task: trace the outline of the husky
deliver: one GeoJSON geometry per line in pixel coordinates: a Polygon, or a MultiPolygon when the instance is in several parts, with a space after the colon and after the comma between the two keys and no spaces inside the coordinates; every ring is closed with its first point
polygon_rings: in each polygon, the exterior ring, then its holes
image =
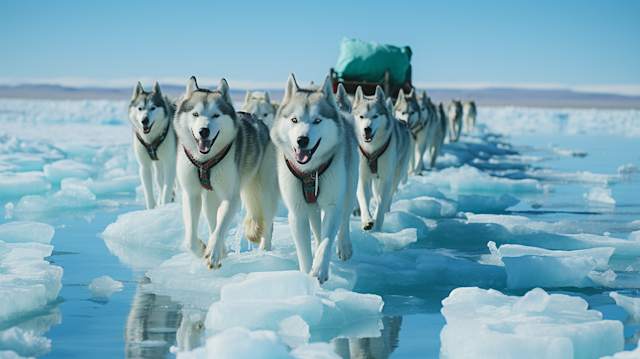
{"type": "Polygon", "coordinates": [[[429,168],[434,168],[436,159],[438,155],[439,149],[438,145],[441,137],[445,135],[442,125],[439,113],[437,107],[433,103],[424,90],[419,97],[421,109],[424,115],[426,113],[428,118],[426,128],[427,133],[426,146],[426,153],[429,159],[429,168]]]}
{"type": "MultiPolygon", "coordinates": [[[[426,136],[425,125],[423,122],[423,118],[419,104],[414,89],[406,96],[401,88],[394,106],[393,116],[396,118],[405,122],[409,128],[411,133],[411,144],[410,163],[408,171],[408,175],[419,174],[418,169],[419,165],[423,160],[423,156],[425,149],[426,136]]],[[[420,165],[420,172],[422,167],[420,165]]]]}
{"type": "Polygon", "coordinates": [[[433,152],[431,156],[431,161],[432,159],[431,165],[433,169],[435,166],[435,162],[441,150],[448,131],[448,126],[449,122],[443,107],[442,102],[439,102],[437,108],[437,112],[439,120],[438,136],[435,138],[436,142],[434,147],[432,148],[433,152]]]}
{"type": "Polygon", "coordinates": [[[461,103],[459,99],[455,99],[450,101],[447,108],[447,115],[449,123],[449,131],[450,129],[449,137],[451,142],[455,142],[459,139],[462,116],[462,107],[461,103]]]}
{"type": "Polygon", "coordinates": [[[216,90],[198,87],[195,76],[190,78],[185,92],[179,100],[174,120],[174,127],[180,144],[177,162],[178,177],[183,190],[183,214],[186,231],[185,245],[199,258],[204,256],[206,266],[210,269],[221,268],[221,261],[227,254],[224,239],[241,202],[246,206],[247,214],[244,222],[246,238],[251,242],[260,243],[260,250],[270,250],[273,225],[273,220],[277,212],[279,194],[275,166],[275,148],[269,138],[269,130],[265,124],[252,115],[234,110],[227,81],[223,78],[216,90]],[[201,206],[211,234],[206,245],[197,235],[201,206]]]}
{"type": "Polygon", "coordinates": [[[463,115],[465,131],[468,133],[472,132],[475,125],[476,113],[476,106],[474,101],[470,100],[463,103],[463,115]]]}
{"type": "Polygon", "coordinates": [[[268,91],[260,92],[251,92],[251,90],[247,90],[242,111],[252,114],[265,123],[269,129],[272,127],[273,121],[279,105],[277,102],[272,102],[268,91]]]}
{"type": "Polygon", "coordinates": [[[349,233],[349,217],[355,206],[358,175],[358,143],[352,122],[340,111],[332,90],[331,80],[327,75],[322,86],[311,86],[307,88],[299,88],[292,73],[288,79],[283,100],[271,130],[271,137],[277,147],[277,168],[279,185],[283,199],[289,210],[289,220],[298,254],[300,270],[316,278],[323,284],[328,278],[332,244],[337,235],[337,256],[342,260],[348,260],[352,255],[353,251],[349,233]],[[315,237],[315,257],[312,264],[312,257],[309,225],[315,237]]]}
{"type": "Polygon", "coordinates": [[[134,89],[132,99],[128,108],[128,115],[133,128],[133,135],[134,151],[140,167],[139,171],[144,191],[147,209],[153,209],[156,205],[154,198],[152,179],[152,172],[158,191],[157,205],[162,206],[171,202],[176,175],[176,138],[174,130],[171,125],[175,107],[168,97],[163,96],[159,83],[155,83],[151,92],[145,92],[139,81],[134,89]]]}
{"type": "Polygon", "coordinates": [[[361,86],[357,88],[352,112],[354,117],[360,152],[359,179],[357,189],[357,197],[360,209],[363,230],[381,231],[384,219],[384,215],[390,207],[391,197],[396,191],[409,166],[411,146],[411,131],[405,124],[394,117],[387,104],[384,92],[378,85],[374,96],[364,96],[361,86]],[[377,204],[377,208],[373,220],[369,212],[369,205],[372,195],[372,191],[377,204]]]}

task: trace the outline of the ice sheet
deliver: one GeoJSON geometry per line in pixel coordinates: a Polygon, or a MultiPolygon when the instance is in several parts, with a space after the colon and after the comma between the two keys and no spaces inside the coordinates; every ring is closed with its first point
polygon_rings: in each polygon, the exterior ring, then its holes
{"type": "Polygon", "coordinates": [[[26,221],[22,221],[18,222],[11,222],[0,225],[0,241],[7,243],[24,243],[33,242],[45,244],[50,244],[55,232],[54,227],[50,225],[42,223],[26,221]]]}

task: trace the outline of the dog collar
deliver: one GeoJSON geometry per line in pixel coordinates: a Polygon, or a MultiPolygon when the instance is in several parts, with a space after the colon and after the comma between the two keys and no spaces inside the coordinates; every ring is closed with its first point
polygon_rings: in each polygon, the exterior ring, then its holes
{"type": "Polygon", "coordinates": [[[158,161],[157,152],[158,148],[162,143],[165,139],[169,131],[169,128],[171,124],[171,121],[168,121],[167,125],[163,133],[150,144],[146,143],[142,138],[137,131],[134,130],[136,136],[140,142],[146,149],[150,157],[154,161],[158,161]]]}
{"type": "Polygon", "coordinates": [[[213,190],[210,183],[210,169],[217,165],[227,155],[233,143],[232,141],[230,144],[225,147],[222,151],[217,154],[211,159],[205,162],[199,162],[195,160],[188,150],[183,146],[186,155],[193,165],[197,167],[199,174],[199,179],[201,184],[205,189],[210,191],[213,190]]]}
{"type": "Polygon", "coordinates": [[[377,174],[377,161],[380,156],[385,152],[390,142],[391,139],[391,135],[389,138],[383,146],[378,150],[372,154],[371,155],[366,152],[362,146],[363,145],[359,145],[359,147],[362,153],[368,160],[368,165],[370,169],[372,174],[377,174]]]}
{"type": "Polygon", "coordinates": [[[305,173],[296,168],[285,156],[285,161],[290,172],[297,178],[302,181],[302,187],[303,195],[307,203],[316,203],[319,193],[318,177],[325,172],[332,162],[333,156],[325,163],[321,165],[318,169],[309,173],[305,173]]]}

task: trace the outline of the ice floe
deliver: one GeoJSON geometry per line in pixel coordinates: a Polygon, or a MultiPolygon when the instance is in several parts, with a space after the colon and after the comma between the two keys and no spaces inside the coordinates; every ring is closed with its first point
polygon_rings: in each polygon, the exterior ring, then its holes
{"type": "Polygon", "coordinates": [[[583,196],[585,198],[590,202],[596,202],[600,204],[609,205],[615,205],[616,201],[611,197],[612,193],[612,189],[607,189],[600,187],[594,187],[589,189],[589,193],[584,193],[583,196]]]}
{"type": "Polygon", "coordinates": [[[453,193],[509,193],[532,192],[544,192],[546,187],[548,192],[550,188],[531,178],[515,179],[504,178],[493,176],[466,164],[458,168],[446,168],[437,172],[424,172],[423,177],[427,180],[425,182],[434,184],[438,187],[448,189],[453,193]]]}
{"type": "Polygon", "coordinates": [[[624,165],[619,167],[618,168],[617,170],[618,174],[629,174],[640,173],[640,169],[635,165],[630,163],[631,164],[629,164],[625,166],[624,165]]]}
{"type": "Polygon", "coordinates": [[[114,293],[114,292],[122,290],[123,286],[121,282],[113,280],[110,276],[103,276],[93,280],[91,284],[87,288],[92,291],[93,296],[98,297],[108,297],[114,293]]]}
{"type": "Polygon", "coordinates": [[[617,305],[625,309],[625,310],[629,315],[629,317],[633,318],[635,321],[640,323],[640,298],[636,298],[630,297],[620,294],[616,292],[610,292],[609,295],[615,300],[617,305]]]}
{"type": "Polygon", "coordinates": [[[21,221],[19,222],[10,222],[0,225],[0,241],[7,243],[22,243],[33,242],[45,244],[50,244],[55,232],[54,227],[50,225],[37,222],[21,221]]]}

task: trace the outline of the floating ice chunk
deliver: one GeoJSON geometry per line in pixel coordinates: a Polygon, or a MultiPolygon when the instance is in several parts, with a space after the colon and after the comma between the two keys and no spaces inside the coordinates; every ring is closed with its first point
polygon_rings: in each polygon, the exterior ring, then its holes
{"type": "Polygon", "coordinates": [[[622,351],[617,353],[612,356],[606,356],[599,358],[602,359],[636,359],[640,358],[640,341],[637,346],[634,350],[630,351],[622,351]]]}
{"type": "Polygon", "coordinates": [[[103,276],[93,280],[91,284],[87,288],[92,291],[94,297],[108,297],[115,292],[122,290],[123,286],[121,282],[113,280],[110,276],[103,276]]]}
{"type": "Polygon", "coordinates": [[[55,232],[54,227],[44,223],[24,221],[25,222],[11,222],[0,225],[0,241],[7,243],[22,243],[33,242],[45,244],[50,244],[52,238],[55,232]]]}
{"type": "MultiPolygon", "coordinates": [[[[382,228],[382,232],[393,233],[399,232],[407,228],[415,228],[417,231],[417,237],[422,238],[426,237],[430,227],[437,227],[437,221],[430,219],[426,219],[404,211],[398,211],[396,212],[390,212],[385,214],[385,221],[382,228]]],[[[354,227],[352,227],[352,232],[353,234],[354,227]]],[[[360,224],[360,221],[356,222],[360,224]]]]}
{"type": "Polygon", "coordinates": [[[43,197],[36,195],[31,195],[23,197],[15,208],[15,212],[47,212],[72,209],[87,208],[96,208],[96,198],[94,194],[85,187],[68,184],[59,191],[49,197],[43,197]]]}
{"type": "Polygon", "coordinates": [[[618,174],[629,174],[640,173],[640,169],[636,166],[635,165],[630,163],[629,165],[623,166],[618,167],[618,174]]]}
{"type": "Polygon", "coordinates": [[[589,190],[589,194],[585,193],[582,196],[591,202],[597,202],[602,204],[611,205],[615,205],[616,201],[611,197],[612,193],[612,190],[599,187],[594,187],[589,190]]]}
{"type": "Polygon", "coordinates": [[[48,301],[52,301],[56,299],[62,286],[61,281],[63,269],[52,265],[42,258],[51,255],[54,246],[37,243],[5,243],[0,240],[0,302],[4,304],[0,306],[0,322],[27,312],[44,307],[48,301]]]}
{"type": "Polygon", "coordinates": [[[295,348],[307,344],[310,337],[309,328],[308,324],[298,315],[296,315],[286,318],[279,322],[279,329],[277,333],[281,339],[283,343],[291,348],[295,348]]]}
{"type": "Polygon", "coordinates": [[[593,270],[596,265],[596,261],[592,258],[588,257],[555,257],[545,256],[525,255],[517,257],[503,257],[502,260],[505,264],[505,268],[507,275],[507,284],[509,288],[524,288],[543,287],[547,288],[576,286],[577,287],[583,287],[591,285],[590,281],[584,282],[588,274],[593,270]]]}
{"type": "Polygon", "coordinates": [[[588,276],[594,283],[595,283],[602,286],[611,286],[614,282],[617,277],[617,276],[613,270],[607,270],[601,273],[596,271],[589,272],[588,276]]]}
{"type": "Polygon", "coordinates": [[[62,180],[62,188],[71,185],[86,187],[93,193],[98,196],[122,192],[135,193],[137,188],[140,184],[140,175],[132,175],[130,176],[125,176],[97,181],[95,181],[91,178],[84,180],[77,178],[66,178],[62,180]]]}
{"type": "Polygon", "coordinates": [[[630,234],[628,237],[628,241],[631,241],[640,242],[640,231],[635,231],[631,233],[630,234]]]}
{"type": "Polygon", "coordinates": [[[620,321],[603,320],[600,312],[588,309],[588,303],[581,298],[558,294],[549,295],[541,289],[537,288],[530,291],[524,297],[508,296],[492,289],[486,290],[475,288],[458,288],[453,290],[443,302],[442,312],[447,322],[440,335],[442,345],[440,351],[441,357],[450,358],[496,358],[500,357],[553,358],[597,358],[615,353],[623,349],[624,345],[623,325],[620,321]]]}
{"type": "Polygon", "coordinates": [[[229,284],[222,288],[220,301],[235,301],[259,299],[276,300],[299,296],[315,296],[319,288],[319,284],[317,280],[306,275],[299,271],[284,271],[277,274],[266,272],[258,272],[250,273],[243,282],[236,284],[229,284]]]}
{"type": "Polygon", "coordinates": [[[496,177],[492,176],[473,167],[466,164],[459,168],[448,168],[444,169],[439,172],[429,172],[424,176],[427,181],[443,188],[450,188],[452,193],[472,192],[501,192],[506,193],[529,192],[543,192],[544,188],[536,179],[512,179],[496,177]]]}
{"type": "Polygon", "coordinates": [[[619,175],[596,174],[588,171],[572,173],[566,173],[548,169],[529,169],[524,172],[524,175],[528,177],[546,181],[571,182],[589,184],[598,184],[604,186],[622,181],[623,177],[619,175]]]}
{"type": "MultiPolygon", "coordinates": [[[[576,258],[577,257],[587,257],[595,259],[596,263],[595,270],[607,270],[609,260],[615,249],[611,247],[605,247],[581,250],[569,251],[559,251],[547,250],[542,248],[519,245],[505,244],[495,251],[491,250],[492,254],[498,256],[498,260],[504,257],[517,257],[527,255],[533,255],[551,257],[576,258]]],[[[491,241],[488,244],[489,248],[495,248],[495,243],[491,241]]]]}
{"type": "Polygon", "coordinates": [[[454,197],[458,204],[457,210],[462,212],[485,213],[495,213],[504,212],[506,209],[519,203],[520,200],[506,194],[504,194],[499,197],[495,197],[476,195],[458,195],[454,197]]]}
{"type": "Polygon", "coordinates": [[[640,321],[640,298],[634,298],[622,295],[616,292],[610,292],[609,295],[615,300],[617,305],[625,309],[630,317],[634,318],[636,321],[640,321]]]}
{"type": "Polygon", "coordinates": [[[406,247],[411,243],[417,242],[417,228],[408,228],[396,233],[388,233],[376,232],[370,234],[384,245],[384,251],[396,251],[402,249],[406,247]]]}
{"type": "Polygon", "coordinates": [[[51,186],[50,184],[45,182],[45,175],[41,172],[21,172],[17,173],[9,172],[0,172],[0,197],[20,197],[25,195],[44,192],[48,190],[51,186]]]}
{"type": "Polygon", "coordinates": [[[552,148],[552,152],[559,155],[567,157],[584,157],[587,155],[586,151],[580,150],[573,150],[563,149],[555,146],[553,147],[552,148]]]}
{"type": "Polygon", "coordinates": [[[432,197],[422,196],[409,200],[407,199],[396,202],[391,205],[391,211],[405,211],[422,217],[431,218],[440,218],[453,217],[457,212],[457,203],[454,201],[446,199],[441,199],[432,197]]]}
{"type": "Polygon", "coordinates": [[[7,163],[13,166],[12,171],[40,171],[43,167],[46,162],[42,155],[31,154],[23,153],[15,153],[0,155],[0,163],[7,163]]]}
{"type": "Polygon", "coordinates": [[[441,199],[447,199],[442,193],[438,191],[436,186],[428,182],[426,178],[417,176],[412,176],[414,177],[409,177],[407,183],[401,186],[400,187],[395,195],[393,195],[392,200],[394,202],[401,200],[406,199],[410,200],[415,198],[424,196],[436,198],[441,199]]]}
{"type": "Polygon", "coordinates": [[[0,332],[0,357],[5,358],[3,351],[10,351],[22,357],[35,357],[43,355],[51,351],[51,340],[41,336],[34,335],[33,331],[25,331],[19,327],[15,326],[11,328],[0,332]]]}
{"type": "Polygon", "coordinates": [[[52,183],[60,183],[64,178],[71,177],[86,179],[90,177],[93,171],[92,167],[83,163],[68,159],[63,159],[43,166],[43,171],[46,177],[47,182],[52,183]]]}

